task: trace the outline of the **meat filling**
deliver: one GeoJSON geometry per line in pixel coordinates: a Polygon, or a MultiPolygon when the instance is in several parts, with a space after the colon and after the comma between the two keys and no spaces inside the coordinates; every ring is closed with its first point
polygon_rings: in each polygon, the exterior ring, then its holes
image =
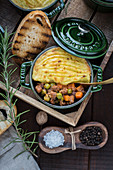
{"type": "Polygon", "coordinates": [[[53,83],[37,83],[37,85],[35,87],[36,91],[42,96],[44,100],[54,105],[56,104],[62,106],[72,104],[76,101],[83,97],[84,93],[85,95],[85,90],[83,86],[81,85],[80,85],[73,83],[66,85],[62,85],[58,83],[59,84],[53,83]]]}

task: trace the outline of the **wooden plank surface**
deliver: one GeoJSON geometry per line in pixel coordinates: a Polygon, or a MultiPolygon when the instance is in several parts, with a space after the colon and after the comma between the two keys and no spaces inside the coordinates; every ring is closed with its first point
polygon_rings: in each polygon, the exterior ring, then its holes
{"type": "Polygon", "coordinates": [[[110,44],[112,39],[113,39],[113,23],[112,16],[113,18],[113,13],[103,13],[97,12],[92,21],[92,23],[93,23],[99,27],[104,33],[107,39],[109,44],[110,44]]]}
{"type": "Polygon", "coordinates": [[[88,159],[87,152],[84,150],[78,149],[80,150],[74,151],[66,151],[66,152],[55,155],[49,155],[45,153],[42,153],[41,151],[40,168],[43,170],[59,170],[57,169],[62,170],[76,170],[74,169],[81,170],[87,170],[88,168],[88,163],[87,165],[88,159]]]}
{"type": "Polygon", "coordinates": [[[11,33],[12,32],[15,30],[15,27],[21,18],[21,13],[19,13],[17,9],[13,7],[11,3],[7,0],[0,0],[0,24],[5,30],[5,27],[7,27],[9,32],[11,33]]]}
{"type": "MultiPolygon", "coordinates": [[[[112,100],[113,96],[113,86],[112,84],[110,85],[103,86],[103,88],[101,92],[94,94],[93,101],[93,111],[92,120],[101,122],[108,128],[109,136],[108,142],[105,147],[101,148],[99,152],[97,151],[90,151],[90,160],[89,169],[92,170],[112,170],[113,168],[113,151],[112,153],[113,147],[113,135],[112,128],[113,130],[113,125],[111,122],[112,118],[113,106],[112,100]]],[[[111,19],[113,15],[113,13],[103,13],[97,12],[92,21],[95,24],[102,30],[107,38],[109,45],[113,39],[113,20],[111,19]]],[[[113,54],[110,58],[110,60],[107,65],[103,74],[103,79],[107,79],[113,77],[113,66],[112,68],[113,62],[113,54]]]]}
{"type": "MultiPolygon", "coordinates": [[[[16,29],[22,18],[22,12],[17,10],[17,8],[16,8],[7,0],[0,0],[0,24],[3,28],[3,29],[7,28],[8,32],[11,33],[16,31],[16,29]]],[[[13,87],[17,88],[20,82],[19,78],[20,70],[19,66],[15,63],[14,63],[12,59],[9,61],[14,64],[12,67],[13,68],[17,68],[17,69],[13,75],[12,80],[16,79],[15,83],[12,84],[13,87]]]]}
{"type": "MultiPolygon", "coordinates": [[[[99,152],[97,151],[92,151],[90,154],[90,168],[91,170],[95,169],[104,170],[108,170],[106,169],[112,170],[113,168],[113,125],[112,121],[113,111],[113,85],[111,84],[109,85],[103,86],[103,90],[100,92],[94,95],[93,104],[93,115],[92,120],[102,122],[107,128],[109,133],[109,137],[108,142],[105,147],[102,148],[99,152]]],[[[113,53],[104,72],[104,79],[109,79],[107,78],[113,77],[113,53]]]]}
{"type": "MultiPolygon", "coordinates": [[[[109,140],[106,146],[100,150],[94,151],[88,151],[79,149],[75,151],[67,151],[60,154],[52,155],[47,154],[42,151],[38,150],[37,152],[40,157],[36,160],[39,164],[42,170],[51,170],[55,169],[68,170],[111,170],[113,169],[113,151],[112,153],[113,147],[113,133],[112,131],[113,127],[112,120],[113,102],[112,98],[113,90],[112,84],[107,86],[104,86],[102,91],[93,95],[84,111],[84,112],[79,121],[78,126],[91,120],[99,121],[105,125],[108,129],[109,133],[109,140]]],[[[47,123],[41,127],[37,125],[35,118],[37,113],[40,110],[26,103],[19,99],[17,105],[18,113],[28,109],[31,110],[21,118],[23,119],[27,119],[26,123],[22,125],[22,129],[28,129],[28,131],[32,131],[39,130],[47,126],[60,126],[67,127],[67,124],[49,115],[49,119],[47,123]]],[[[6,25],[8,26],[8,30],[11,31],[15,30],[22,16],[7,0],[0,0],[0,7],[1,11],[0,18],[0,23],[3,27],[6,25]]],[[[79,17],[88,20],[90,19],[94,11],[85,5],[83,0],[67,0],[67,9],[64,9],[58,19],[66,17],[79,17]]],[[[107,37],[109,43],[111,42],[113,35],[112,27],[113,29],[112,13],[110,14],[97,13],[94,17],[92,21],[94,23],[100,28],[101,28],[107,37]]],[[[110,60],[104,73],[104,79],[111,77],[113,72],[113,56],[110,60]]],[[[17,84],[14,84],[14,88],[19,85],[19,70],[18,69],[18,73],[14,77],[18,82],[17,84]]],[[[35,95],[30,91],[23,88],[21,90],[25,93],[32,96],[35,95]]],[[[54,41],[51,40],[47,46],[54,45],[54,41]]]]}
{"type": "Polygon", "coordinates": [[[86,5],[83,0],[68,0],[66,4],[65,9],[63,10],[58,18],[58,20],[62,18],[73,17],[81,18],[84,19],[89,20],[92,15],[94,10],[93,10],[86,5]]]}

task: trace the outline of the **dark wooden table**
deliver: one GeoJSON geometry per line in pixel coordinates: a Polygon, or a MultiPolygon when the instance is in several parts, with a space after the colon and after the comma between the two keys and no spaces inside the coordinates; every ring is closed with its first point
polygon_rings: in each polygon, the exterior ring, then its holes
{"type": "MultiPolygon", "coordinates": [[[[107,127],[109,134],[109,138],[107,143],[104,147],[99,150],[93,151],[78,149],[75,151],[70,150],[59,154],[52,155],[45,153],[39,149],[37,151],[38,157],[37,162],[42,170],[56,170],[58,169],[65,170],[112,170],[113,168],[113,85],[107,85],[102,87],[104,88],[100,92],[93,94],[79,121],[77,125],[81,125],[89,121],[97,121],[103,123],[107,127]]],[[[56,17],[59,19],[66,17],[77,17],[82,18],[88,20],[92,19],[92,23],[96,24],[105,34],[110,45],[113,37],[113,13],[102,13],[96,12],[92,9],[91,9],[85,4],[83,0],[66,0],[66,8],[56,17]]],[[[41,127],[37,124],[35,119],[36,115],[39,110],[36,108],[26,103],[19,99],[18,100],[17,105],[18,113],[19,113],[30,108],[30,112],[21,117],[23,119],[27,119],[27,121],[22,127],[23,129],[27,129],[30,131],[36,131],[41,129],[47,126],[59,126],[68,127],[68,125],[51,116],[48,115],[49,119],[48,122],[41,127]]],[[[7,27],[9,32],[15,32],[20,22],[25,15],[22,11],[18,11],[8,0],[0,0],[0,24],[3,28],[7,27]]],[[[113,56],[111,56],[109,61],[104,71],[103,79],[107,79],[113,76],[113,56]]],[[[19,85],[19,77],[20,67],[15,64],[18,68],[13,78],[17,80],[13,85],[16,89],[19,85]]],[[[20,87],[20,91],[27,94],[32,96],[32,92],[20,87]]],[[[51,39],[48,45],[49,46],[56,43],[51,39]]]]}

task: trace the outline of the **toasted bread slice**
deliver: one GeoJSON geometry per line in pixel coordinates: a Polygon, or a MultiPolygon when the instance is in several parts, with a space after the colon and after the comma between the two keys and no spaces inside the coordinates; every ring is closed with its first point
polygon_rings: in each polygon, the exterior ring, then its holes
{"type": "Polygon", "coordinates": [[[44,12],[40,11],[32,11],[22,20],[18,28],[14,38],[13,40],[12,47],[12,53],[15,54],[17,54],[12,58],[14,59],[16,63],[21,64],[26,61],[33,60],[36,56],[39,53],[44,49],[48,42],[51,35],[51,27],[50,22],[48,18],[44,12]]]}

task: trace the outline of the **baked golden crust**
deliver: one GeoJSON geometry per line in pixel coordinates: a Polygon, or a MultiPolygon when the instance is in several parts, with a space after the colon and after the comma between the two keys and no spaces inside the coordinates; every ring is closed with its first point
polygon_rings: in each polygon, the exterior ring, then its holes
{"type": "Polygon", "coordinates": [[[26,9],[38,9],[46,7],[53,3],[55,0],[13,0],[11,1],[20,7],[26,9]]]}
{"type": "Polygon", "coordinates": [[[68,53],[59,47],[55,47],[57,48],[53,48],[47,51],[40,56],[35,63],[34,67],[33,68],[33,73],[32,78],[34,81],[47,82],[52,82],[59,83],[63,85],[66,85],[70,83],[85,82],[90,82],[91,70],[86,60],[85,59],[74,56],[68,53]]]}

